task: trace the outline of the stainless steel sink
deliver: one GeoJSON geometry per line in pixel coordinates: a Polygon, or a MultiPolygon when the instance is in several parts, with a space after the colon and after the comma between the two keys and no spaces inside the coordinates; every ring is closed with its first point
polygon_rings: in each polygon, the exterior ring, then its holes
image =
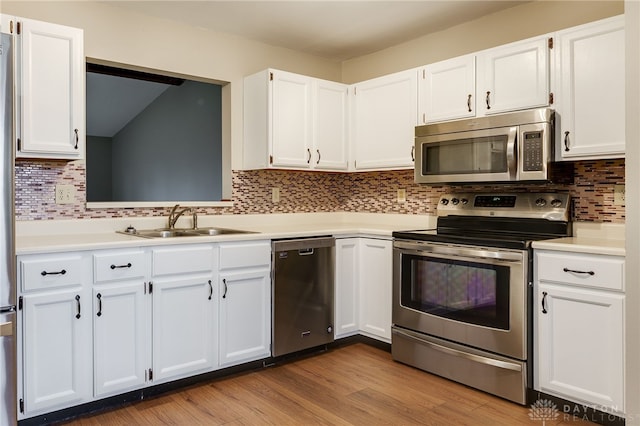
{"type": "Polygon", "coordinates": [[[172,228],[148,229],[144,230],[128,229],[124,231],[116,231],[119,233],[136,236],[144,238],[163,238],[186,237],[209,236],[239,234],[254,233],[253,231],[249,231],[225,228],[209,227],[192,229],[172,228]]]}

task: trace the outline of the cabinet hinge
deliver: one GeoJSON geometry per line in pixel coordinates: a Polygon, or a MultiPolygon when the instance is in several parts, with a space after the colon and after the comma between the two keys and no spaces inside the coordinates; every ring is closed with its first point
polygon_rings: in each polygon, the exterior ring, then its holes
{"type": "Polygon", "coordinates": [[[269,76],[270,81],[273,81],[274,77],[274,75],[272,71],[271,73],[270,71],[269,76]]]}
{"type": "Polygon", "coordinates": [[[148,285],[149,290],[149,294],[152,294],[153,290],[153,283],[150,281],[148,285]]]}
{"type": "Polygon", "coordinates": [[[549,49],[553,49],[554,44],[554,40],[553,37],[550,37],[548,40],[548,47],[549,49]]]}
{"type": "Polygon", "coordinates": [[[21,398],[19,401],[19,409],[21,413],[24,413],[24,399],[21,398]]]}
{"type": "Polygon", "coordinates": [[[21,34],[21,23],[19,22],[16,23],[16,28],[17,32],[16,32],[18,35],[21,34]]]}
{"type": "Polygon", "coordinates": [[[22,310],[23,308],[23,296],[20,296],[18,300],[18,310],[22,310]]]}
{"type": "Polygon", "coordinates": [[[549,105],[553,105],[554,101],[554,95],[555,94],[551,93],[549,95],[549,105]]]}
{"type": "Polygon", "coordinates": [[[149,367],[148,373],[149,381],[153,380],[153,370],[150,368],[149,367]]]}

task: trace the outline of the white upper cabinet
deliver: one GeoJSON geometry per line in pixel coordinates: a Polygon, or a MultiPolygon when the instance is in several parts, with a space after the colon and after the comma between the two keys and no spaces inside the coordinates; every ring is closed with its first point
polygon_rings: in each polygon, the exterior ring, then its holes
{"type": "Polygon", "coordinates": [[[18,142],[17,157],[72,159],[83,159],[85,151],[85,105],[83,31],[79,29],[27,19],[17,18],[13,26],[16,36],[16,74],[18,97],[18,142]]]}
{"type": "Polygon", "coordinates": [[[549,77],[550,71],[549,60],[550,42],[548,36],[541,36],[482,51],[477,54],[477,101],[478,115],[485,115],[517,110],[540,107],[549,105],[550,89],[549,77]]]}
{"type": "Polygon", "coordinates": [[[324,80],[315,80],[315,100],[313,141],[314,139],[313,167],[317,169],[338,170],[347,170],[348,164],[348,86],[342,84],[324,80]]]}
{"type": "Polygon", "coordinates": [[[268,168],[343,170],[347,170],[347,118],[348,86],[288,72],[271,69],[246,77],[244,81],[244,165],[245,169],[268,168]]]}
{"type": "Polygon", "coordinates": [[[286,72],[277,71],[271,73],[272,134],[271,149],[272,154],[271,165],[275,167],[296,167],[307,168],[311,166],[312,130],[312,80],[308,77],[286,72]]]}
{"type": "Polygon", "coordinates": [[[417,123],[417,71],[412,69],[377,78],[354,85],[352,135],[353,144],[354,166],[355,170],[374,170],[408,168],[412,168],[414,163],[414,141],[415,127],[417,123]]]}
{"type": "Polygon", "coordinates": [[[468,55],[427,65],[419,71],[418,80],[418,87],[419,93],[418,97],[419,121],[423,124],[441,121],[471,117],[475,117],[475,55],[468,55]]]}
{"type": "Polygon", "coordinates": [[[558,32],[557,38],[556,67],[558,114],[556,160],[575,160],[579,159],[623,157],[625,152],[625,53],[624,16],[617,16],[558,32]]]}

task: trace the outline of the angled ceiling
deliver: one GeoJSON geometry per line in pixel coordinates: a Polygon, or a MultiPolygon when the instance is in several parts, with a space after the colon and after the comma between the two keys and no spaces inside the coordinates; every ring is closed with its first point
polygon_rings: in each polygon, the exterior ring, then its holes
{"type": "Polygon", "coordinates": [[[228,33],[276,46],[287,48],[338,61],[346,60],[368,54],[502,10],[521,4],[527,1],[449,0],[425,0],[405,1],[399,0],[361,1],[295,1],[173,1],[169,0],[129,1],[106,1],[101,2],[161,18],[179,21],[218,32],[228,33]]]}

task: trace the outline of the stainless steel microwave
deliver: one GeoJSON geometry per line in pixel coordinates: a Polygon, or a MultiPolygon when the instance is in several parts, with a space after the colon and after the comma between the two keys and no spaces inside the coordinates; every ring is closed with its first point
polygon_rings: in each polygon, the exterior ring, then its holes
{"type": "Polygon", "coordinates": [[[549,181],[549,165],[553,156],[554,125],[555,113],[551,108],[537,109],[476,118],[424,125],[415,128],[415,182],[420,183],[464,183],[530,181],[549,181]]]}

